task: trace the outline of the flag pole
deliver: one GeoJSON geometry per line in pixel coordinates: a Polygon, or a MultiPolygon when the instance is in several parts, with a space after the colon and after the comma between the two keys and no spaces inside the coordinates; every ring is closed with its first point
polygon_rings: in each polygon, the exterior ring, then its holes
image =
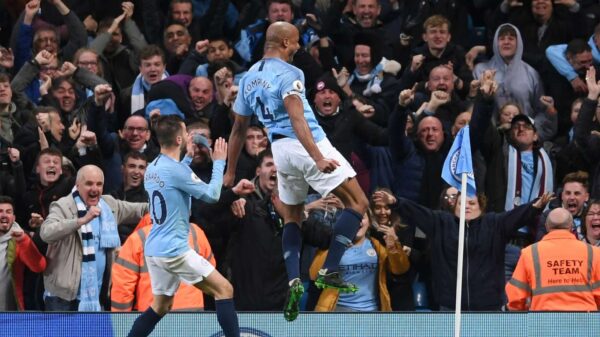
{"type": "Polygon", "coordinates": [[[463,260],[464,252],[465,221],[465,215],[467,191],[467,173],[464,171],[461,175],[460,213],[459,230],[457,265],[456,293],[455,310],[455,316],[454,337],[460,337],[461,317],[462,289],[463,260]]]}

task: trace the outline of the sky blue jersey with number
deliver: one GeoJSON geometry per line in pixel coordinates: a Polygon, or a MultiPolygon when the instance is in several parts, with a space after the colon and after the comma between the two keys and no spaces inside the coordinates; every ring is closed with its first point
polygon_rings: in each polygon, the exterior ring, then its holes
{"type": "Polygon", "coordinates": [[[150,199],[149,211],[152,222],[152,227],[145,244],[145,252],[146,256],[165,257],[173,257],[178,256],[189,250],[188,240],[191,197],[213,204],[219,200],[225,164],[224,160],[214,160],[211,180],[208,185],[195,175],[189,166],[191,158],[186,156],[182,162],[177,161],[166,155],[160,154],[155,160],[148,165],[144,179],[144,185],[150,199]]]}
{"type": "Polygon", "coordinates": [[[301,98],[304,108],[304,115],[313,136],[314,141],[318,142],[325,138],[325,134],[318,123],[305,95],[304,74],[300,69],[278,58],[265,58],[253,65],[240,81],[239,90],[241,91],[237,96],[234,106],[234,110],[238,115],[249,116],[256,114],[261,122],[268,128],[270,141],[275,133],[291,138],[297,139],[292,126],[291,121],[284,105],[284,98],[290,95],[297,95],[301,98]]]}

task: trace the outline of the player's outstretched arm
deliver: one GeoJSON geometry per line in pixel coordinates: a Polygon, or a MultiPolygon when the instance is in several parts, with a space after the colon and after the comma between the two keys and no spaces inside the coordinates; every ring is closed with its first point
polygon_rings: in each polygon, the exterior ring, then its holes
{"type": "Polygon", "coordinates": [[[340,165],[336,160],[325,158],[320,151],[315,142],[312,134],[304,116],[304,109],[302,101],[300,97],[296,95],[288,95],[284,100],[284,105],[289,116],[293,128],[297,138],[311,157],[316,163],[318,168],[321,172],[328,173],[333,171],[340,165]]]}
{"type": "Polygon", "coordinates": [[[229,139],[228,154],[229,159],[226,172],[223,181],[223,185],[229,187],[233,186],[235,179],[235,173],[239,156],[243,145],[247,129],[250,123],[250,116],[242,116],[238,114],[235,114],[235,119],[229,139]]]}

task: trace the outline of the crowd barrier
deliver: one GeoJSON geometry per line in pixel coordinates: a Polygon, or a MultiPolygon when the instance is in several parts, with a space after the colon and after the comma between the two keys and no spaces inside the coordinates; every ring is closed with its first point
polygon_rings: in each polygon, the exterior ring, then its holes
{"type": "MultiPolygon", "coordinates": [[[[454,313],[424,313],[302,313],[295,322],[285,322],[281,313],[238,313],[243,337],[452,337],[454,333],[454,313]]],[[[600,313],[463,313],[461,337],[591,337],[600,336],[600,313]]],[[[33,313],[0,313],[0,336],[5,337],[125,337],[138,313],[33,313]]],[[[214,312],[200,313],[169,313],[159,324],[151,336],[156,337],[223,337],[214,312]]]]}

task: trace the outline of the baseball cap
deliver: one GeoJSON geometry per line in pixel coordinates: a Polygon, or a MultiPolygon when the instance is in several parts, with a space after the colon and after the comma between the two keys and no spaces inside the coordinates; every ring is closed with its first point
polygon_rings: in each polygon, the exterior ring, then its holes
{"type": "Polygon", "coordinates": [[[512,120],[511,121],[511,126],[512,126],[518,122],[521,121],[526,123],[527,124],[532,126],[534,131],[536,130],[535,124],[534,120],[530,117],[524,114],[519,114],[515,116],[514,116],[512,120]]]}

